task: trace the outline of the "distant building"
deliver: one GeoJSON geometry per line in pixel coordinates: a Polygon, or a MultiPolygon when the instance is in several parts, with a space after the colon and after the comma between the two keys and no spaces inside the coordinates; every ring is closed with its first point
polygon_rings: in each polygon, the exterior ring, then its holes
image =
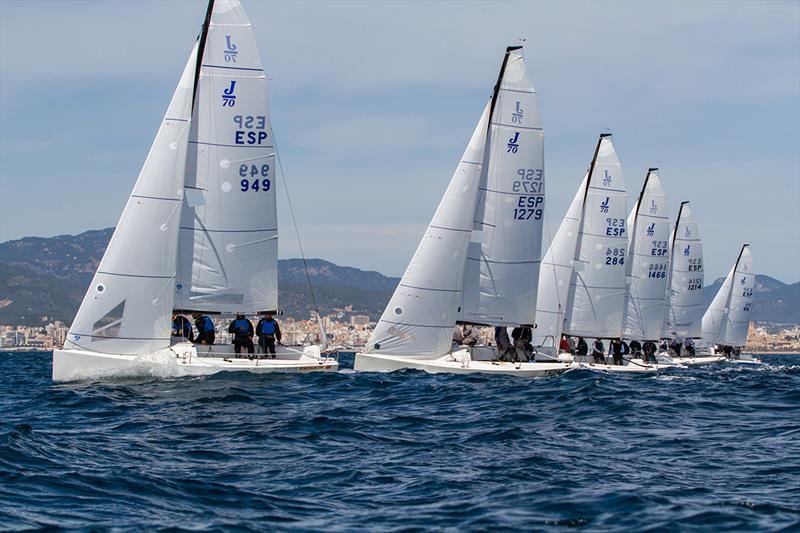
{"type": "Polygon", "coordinates": [[[352,315],[350,321],[352,326],[357,327],[362,327],[367,326],[370,322],[369,316],[363,315],[352,315]]]}

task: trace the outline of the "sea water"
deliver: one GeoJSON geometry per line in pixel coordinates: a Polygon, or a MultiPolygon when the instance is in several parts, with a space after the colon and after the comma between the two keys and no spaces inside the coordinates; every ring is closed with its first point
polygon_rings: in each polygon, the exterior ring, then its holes
{"type": "Polygon", "coordinates": [[[128,377],[106,382],[55,385],[50,382],[51,356],[47,353],[0,353],[0,529],[49,528],[156,528],[236,530],[348,530],[513,529],[562,531],[573,526],[593,531],[674,530],[800,530],[800,357],[766,356],[764,365],[725,364],[645,375],[603,374],[584,370],[541,379],[472,375],[431,375],[415,371],[387,374],[353,373],[351,356],[338,373],[252,375],[244,373],[178,378],[128,377]]]}

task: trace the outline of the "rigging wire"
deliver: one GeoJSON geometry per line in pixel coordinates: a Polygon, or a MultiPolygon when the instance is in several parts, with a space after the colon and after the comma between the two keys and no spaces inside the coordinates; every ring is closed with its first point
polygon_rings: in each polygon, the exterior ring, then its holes
{"type": "Polygon", "coordinates": [[[318,323],[322,337],[320,341],[321,348],[327,346],[327,340],[325,331],[323,327],[314,289],[311,279],[307,260],[302,243],[299,230],[297,223],[285,173],[279,153],[278,144],[276,137],[273,130],[272,138],[275,149],[275,156],[281,177],[281,181],[287,198],[287,202],[295,233],[304,267],[304,269],[313,307],[316,314],[318,323]]]}

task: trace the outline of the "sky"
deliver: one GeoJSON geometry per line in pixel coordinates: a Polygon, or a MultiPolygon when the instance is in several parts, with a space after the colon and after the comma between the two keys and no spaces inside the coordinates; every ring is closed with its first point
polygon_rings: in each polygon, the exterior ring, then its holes
{"type": "MultiPolygon", "coordinates": [[[[800,278],[800,2],[271,2],[245,1],[269,80],[270,114],[306,255],[401,276],[449,181],[494,84],[506,46],[524,41],[529,76],[536,85],[545,138],[548,225],[554,233],[590,162],[599,133],[613,132],[632,206],[649,166],[659,166],[673,218],[681,201],[691,200],[703,239],[707,282],[728,272],[743,242],[751,242],[757,270],[791,284],[800,278]]],[[[115,225],[137,176],[200,27],[205,9],[204,1],[0,1],[0,240],[74,233],[115,225]]],[[[285,200],[279,195],[280,256],[296,257],[298,248],[285,200]]]]}

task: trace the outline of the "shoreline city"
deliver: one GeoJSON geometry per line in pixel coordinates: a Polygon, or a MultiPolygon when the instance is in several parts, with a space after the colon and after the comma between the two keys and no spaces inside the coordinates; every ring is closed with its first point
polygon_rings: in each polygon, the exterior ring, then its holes
{"type": "MultiPolygon", "coordinates": [[[[0,351],[8,352],[21,351],[49,351],[62,345],[70,328],[61,321],[55,320],[44,326],[0,325],[0,351]]],[[[345,308],[336,313],[322,317],[321,321],[328,337],[329,345],[342,351],[353,351],[362,347],[366,344],[376,323],[366,315],[348,314],[349,309],[345,308]]],[[[768,354],[785,354],[800,353],[800,325],[791,325],[778,330],[774,326],[768,327],[764,324],[751,322],[744,350],[749,353],[768,354]]],[[[278,317],[285,344],[301,344],[310,336],[316,335],[320,326],[313,311],[308,319],[298,320],[288,317],[278,317]]],[[[215,324],[217,344],[231,344],[231,335],[227,331],[228,320],[211,317],[215,324]]],[[[493,333],[490,328],[480,328],[481,340],[488,345],[493,344],[493,333]]]]}

